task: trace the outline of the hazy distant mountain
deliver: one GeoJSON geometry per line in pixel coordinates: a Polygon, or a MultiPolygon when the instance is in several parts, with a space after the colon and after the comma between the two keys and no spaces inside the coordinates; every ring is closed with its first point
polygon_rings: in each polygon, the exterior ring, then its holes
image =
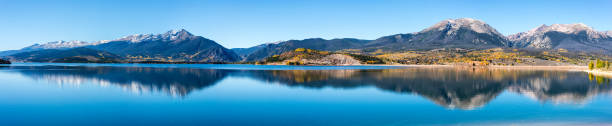
{"type": "Polygon", "coordinates": [[[70,41],[58,40],[60,41],[55,41],[43,43],[39,43],[35,44],[22,48],[18,50],[12,50],[0,51],[0,56],[6,56],[24,52],[28,52],[41,50],[48,49],[70,49],[80,47],[96,45],[106,43],[112,40],[103,40],[96,42],[89,42],[76,40],[70,41]]]}
{"type": "Polygon", "coordinates": [[[503,47],[508,47],[509,45],[507,39],[495,29],[484,22],[469,18],[462,18],[458,19],[450,19],[439,22],[432,26],[416,33],[400,34],[382,37],[373,41],[368,43],[366,47],[371,47],[389,50],[421,49],[448,48],[480,48],[503,47]]]}
{"type": "Polygon", "coordinates": [[[85,47],[89,48],[106,51],[129,58],[130,61],[145,61],[149,60],[168,61],[203,62],[228,62],[239,61],[240,57],[232,51],[220,45],[213,41],[200,36],[195,36],[183,29],[179,30],[175,30],[169,31],[163,34],[157,34],[131,35],[116,40],[112,40],[104,43],[85,47]]]}
{"type": "Polygon", "coordinates": [[[610,32],[600,32],[596,31],[592,28],[584,24],[580,23],[578,24],[563,24],[543,25],[528,31],[515,34],[509,36],[508,38],[512,41],[514,41],[514,46],[521,48],[551,49],[555,49],[562,48],[575,51],[600,52],[608,53],[612,52],[612,37],[610,36],[610,32]]]}
{"type": "Polygon", "coordinates": [[[0,57],[5,56],[12,55],[17,53],[26,52],[23,50],[8,50],[4,51],[0,51],[0,57]]]}
{"type": "Polygon", "coordinates": [[[264,44],[257,46],[251,48],[253,49],[252,53],[246,55],[244,61],[254,61],[261,60],[265,58],[273,55],[277,55],[282,53],[294,50],[298,48],[306,48],[318,50],[329,51],[335,51],[343,49],[360,48],[370,40],[364,40],[349,38],[337,39],[333,39],[329,40],[318,38],[310,38],[312,39],[296,40],[292,40],[275,43],[264,44]]]}
{"type": "Polygon", "coordinates": [[[233,51],[242,58],[244,59],[247,56],[252,53],[260,49],[267,47],[268,44],[262,44],[260,45],[259,45],[247,48],[232,48],[231,50],[233,51]]]}
{"type": "Polygon", "coordinates": [[[0,52],[0,56],[6,56],[23,52],[35,51],[39,50],[48,49],[67,49],[72,48],[85,46],[95,44],[82,41],[67,41],[59,40],[61,41],[56,41],[39,44],[35,44],[27,47],[25,47],[19,50],[14,50],[2,51],[0,52]]]}
{"type": "Polygon", "coordinates": [[[40,44],[36,44],[23,48],[23,50],[28,50],[45,49],[58,49],[69,48],[80,47],[92,44],[84,41],[67,41],[59,40],[61,41],[47,42],[49,43],[40,44]]]}
{"type": "Polygon", "coordinates": [[[21,62],[44,62],[67,63],[110,63],[121,62],[122,58],[119,56],[108,52],[95,50],[87,48],[79,47],[80,48],[75,48],[62,50],[58,49],[48,49],[26,52],[19,53],[5,57],[9,59],[9,60],[21,62]]]}

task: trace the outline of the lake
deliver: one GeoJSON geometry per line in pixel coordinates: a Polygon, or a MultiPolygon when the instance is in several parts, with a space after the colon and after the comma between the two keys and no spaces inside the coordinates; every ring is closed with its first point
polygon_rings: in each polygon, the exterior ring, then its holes
{"type": "Polygon", "coordinates": [[[309,125],[557,125],[561,124],[576,125],[612,125],[612,89],[609,79],[577,71],[547,70],[488,69],[480,68],[430,68],[387,66],[293,66],[186,64],[65,64],[32,63],[0,66],[0,125],[6,126],[11,125],[280,125],[284,126],[309,125]]]}

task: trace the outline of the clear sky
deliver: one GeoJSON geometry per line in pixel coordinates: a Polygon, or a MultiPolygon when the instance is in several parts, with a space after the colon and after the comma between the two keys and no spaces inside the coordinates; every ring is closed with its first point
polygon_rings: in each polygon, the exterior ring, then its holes
{"type": "Polygon", "coordinates": [[[445,19],[467,17],[483,20],[505,35],[529,30],[543,24],[584,23],[600,31],[612,30],[612,0],[467,0],[451,0],[447,1],[425,0],[418,1],[406,0],[247,0],[93,0],[0,0],[0,50],[18,49],[33,44],[61,40],[74,40],[93,41],[115,39],[126,35],[150,33],[162,33],[172,29],[185,29],[196,35],[211,39],[228,48],[249,47],[264,43],[284,40],[313,38],[318,37],[327,39],[338,38],[349,38],[372,39],[392,34],[416,32],[445,19]]]}

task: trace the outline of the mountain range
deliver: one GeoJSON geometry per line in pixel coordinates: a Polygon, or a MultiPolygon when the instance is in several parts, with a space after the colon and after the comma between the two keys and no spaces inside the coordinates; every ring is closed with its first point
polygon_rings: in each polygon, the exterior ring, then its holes
{"type": "MultiPolygon", "coordinates": [[[[114,56],[112,61],[123,62],[158,61],[171,62],[232,62],[239,61],[240,57],[232,51],[224,47],[209,39],[200,36],[196,36],[183,29],[180,30],[172,30],[162,34],[144,34],[132,35],[113,40],[106,40],[90,43],[78,41],[63,41],[51,42],[44,44],[37,44],[18,50],[7,51],[0,53],[4,57],[13,61],[28,62],[55,62],[67,57],[98,57],[92,54],[110,55],[114,56]],[[57,54],[50,59],[43,53],[48,53],[57,54]]],[[[88,58],[88,62],[100,62],[96,59],[88,58]]]]}
{"type": "Polygon", "coordinates": [[[592,28],[584,24],[580,23],[578,24],[563,24],[543,25],[528,31],[515,34],[509,36],[508,39],[514,42],[513,44],[518,48],[529,48],[552,49],[563,48],[571,50],[576,50],[583,51],[594,50],[603,51],[609,54],[611,47],[612,41],[612,37],[609,33],[611,31],[604,32],[600,32],[596,31],[592,28]]]}
{"type": "Polygon", "coordinates": [[[174,30],[161,34],[154,35],[152,34],[127,36],[119,39],[95,45],[89,45],[84,47],[99,50],[106,51],[126,57],[131,61],[147,61],[151,60],[162,61],[201,62],[230,62],[239,61],[240,57],[232,51],[224,47],[209,39],[199,36],[195,36],[183,29],[179,30],[174,30]]]}
{"type": "MultiPolygon", "coordinates": [[[[505,36],[500,33],[493,27],[482,21],[469,18],[459,18],[440,21],[432,26],[418,32],[384,36],[374,40],[367,40],[352,38],[324,39],[320,38],[313,38],[301,40],[290,40],[263,44],[248,48],[240,48],[228,49],[207,38],[196,36],[183,29],[179,30],[173,30],[160,34],[140,34],[127,36],[113,40],[104,40],[96,42],[70,41],[61,41],[37,44],[20,49],[0,52],[0,56],[14,61],[29,62],[42,62],[46,60],[38,60],[35,53],[49,53],[41,50],[66,51],[75,51],[69,49],[81,48],[92,49],[90,50],[80,49],[76,51],[98,51],[104,54],[115,55],[123,62],[154,61],[175,62],[227,62],[250,61],[260,61],[268,57],[301,48],[306,48],[325,51],[356,51],[365,54],[378,51],[391,52],[416,51],[424,51],[442,48],[457,48],[473,50],[495,48],[509,48],[547,50],[564,49],[574,52],[580,52],[604,54],[612,54],[612,31],[597,31],[583,23],[573,24],[561,24],[543,25],[528,31],[505,36]]],[[[76,57],[73,55],[67,55],[64,57],[76,57]]],[[[89,55],[81,57],[92,57],[89,55]]]]}
{"type": "Polygon", "coordinates": [[[469,18],[462,18],[458,19],[450,19],[439,22],[430,27],[418,32],[385,36],[379,38],[374,40],[365,40],[350,38],[336,39],[328,40],[317,38],[313,39],[293,40],[264,44],[248,48],[231,49],[235,51],[242,51],[241,55],[245,61],[257,61],[273,55],[277,55],[288,50],[293,50],[299,48],[308,48],[327,51],[352,50],[359,50],[359,52],[373,52],[379,50],[390,52],[399,52],[413,50],[429,50],[441,48],[483,49],[500,47],[505,48],[538,49],[543,50],[562,49],[566,49],[570,51],[606,54],[612,54],[612,31],[599,32],[590,27],[583,24],[554,24],[550,26],[544,25],[529,31],[515,34],[508,36],[504,36],[491,26],[482,21],[469,18]]]}

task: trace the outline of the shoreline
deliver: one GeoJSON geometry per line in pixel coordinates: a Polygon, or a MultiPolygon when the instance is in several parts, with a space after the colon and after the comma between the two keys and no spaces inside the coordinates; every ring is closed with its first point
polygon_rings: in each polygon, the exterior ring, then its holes
{"type": "Polygon", "coordinates": [[[596,76],[603,76],[608,78],[612,78],[612,71],[608,71],[594,70],[586,70],[584,71],[590,74],[592,74],[596,76]]]}
{"type": "Polygon", "coordinates": [[[517,69],[521,69],[538,70],[560,70],[577,71],[583,71],[588,70],[588,67],[586,66],[492,66],[488,68],[496,68],[517,69]]]}
{"type": "MultiPolygon", "coordinates": [[[[573,65],[563,66],[500,66],[496,65],[486,66],[473,66],[453,65],[400,65],[369,65],[365,64],[367,65],[347,65],[350,66],[397,66],[416,67],[456,67],[475,68],[494,68],[499,69],[503,68],[512,69],[536,69],[536,70],[540,69],[544,70],[546,69],[565,70],[571,70],[584,71],[588,70],[588,67],[586,66],[577,66],[573,65]]],[[[343,66],[341,65],[340,65],[338,66],[343,66]]]]}
{"type": "MultiPolygon", "coordinates": [[[[604,76],[612,79],[612,71],[589,70],[587,66],[566,65],[558,66],[530,66],[526,65],[512,66],[500,66],[496,65],[484,66],[477,66],[455,65],[427,65],[405,64],[362,64],[360,65],[302,65],[304,66],[381,66],[403,67],[426,68],[449,68],[453,67],[460,68],[476,68],[499,69],[503,69],[526,70],[554,70],[573,71],[584,72],[595,75],[600,76],[604,76]]],[[[74,63],[77,64],[147,64],[145,63],[74,63]]],[[[0,67],[5,67],[14,65],[25,64],[29,63],[17,63],[15,64],[0,64],[0,67]]],[[[272,66],[296,66],[294,65],[287,65],[275,64],[273,65],[269,64],[265,64],[272,66]]],[[[241,64],[244,65],[257,65],[255,64],[241,64]]],[[[72,64],[70,63],[59,63],[62,64],[72,64]]],[[[239,64],[233,64],[236,65],[241,65],[239,64]]],[[[177,65],[176,63],[172,65],[177,65]]]]}
{"type": "MultiPolygon", "coordinates": [[[[522,68],[520,69],[527,68],[547,68],[545,69],[556,68],[573,69],[580,70],[586,70],[589,68],[586,66],[569,65],[555,66],[531,66],[527,65],[507,66],[494,65],[484,66],[479,66],[457,65],[436,65],[438,64],[430,65],[408,64],[373,64],[345,65],[295,65],[273,64],[251,64],[229,63],[47,63],[50,64],[170,64],[174,65],[181,64],[187,64],[191,65],[196,64],[215,64],[222,65],[220,64],[235,65],[258,65],[281,66],[395,66],[418,67],[463,67],[486,68],[522,68]]],[[[45,62],[18,62],[16,63],[12,63],[15,64],[48,64],[45,62]]],[[[7,65],[8,66],[12,64],[1,64],[3,65],[7,65]]]]}
{"type": "MultiPolygon", "coordinates": [[[[518,69],[541,70],[563,70],[578,71],[582,71],[590,73],[605,74],[612,76],[612,72],[595,70],[588,70],[587,66],[566,65],[558,66],[530,66],[526,65],[512,66],[501,66],[497,65],[483,66],[478,66],[456,65],[428,65],[406,64],[371,64],[349,65],[294,65],[274,64],[263,64],[261,65],[280,66],[385,66],[408,67],[430,68],[443,67],[447,67],[470,68],[479,68],[502,69],[518,69]]],[[[73,63],[76,64],[150,64],[148,63],[73,63]]],[[[2,66],[11,66],[11,64],[2,64],[2,66]]],[[[29,64],[27,63],[17,63],[14,65],[21,64],[29,64]]],[[[244,65],[257,65],[255,64],[241,64],[244,65]]],[[[71,63],[59,63],[62,64],[73,64],[71,63]]],[[[241,65],[239,64],[233,64],[236,65],[241,65]]],[[[204,64],[209,64],[208,62],[204,64]]],[[[172,65],[177,65],[176,63],[172,65]]],[[[161,64],[163,63],[158,63],[161,64]]]]}

